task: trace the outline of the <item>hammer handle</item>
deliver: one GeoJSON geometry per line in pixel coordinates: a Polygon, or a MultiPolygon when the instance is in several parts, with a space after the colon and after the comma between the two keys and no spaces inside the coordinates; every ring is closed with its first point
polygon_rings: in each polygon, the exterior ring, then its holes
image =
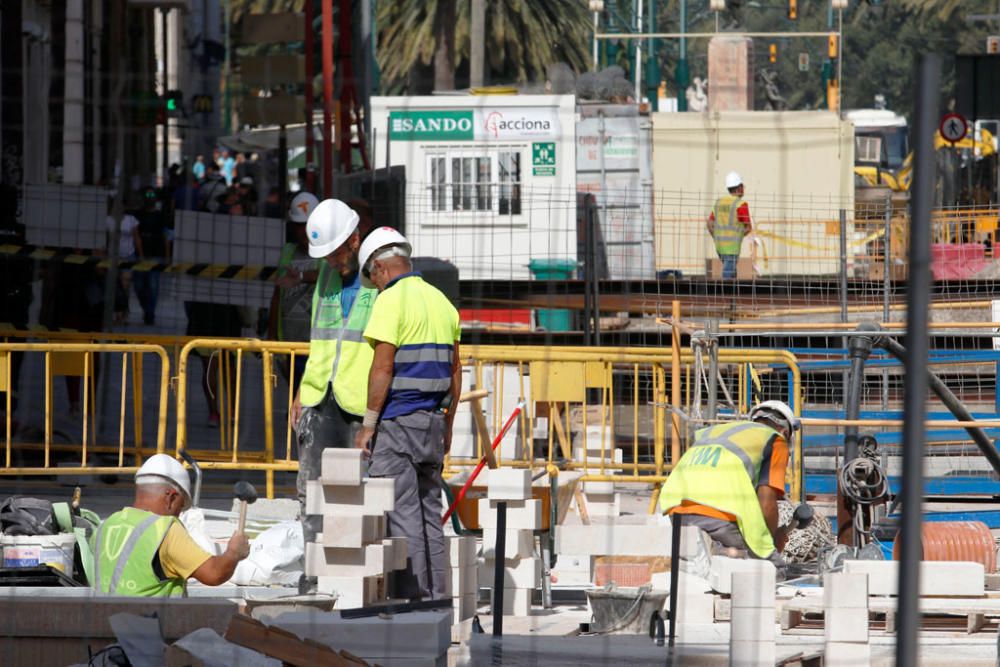
{"type": "Polygon", "coordinates": [[[246,518],[247,514],[247,507],[248,503],[244,500],[245,501],[241,501],[239,519],[237,531],[241,533],[245,531],[246,518]]]}

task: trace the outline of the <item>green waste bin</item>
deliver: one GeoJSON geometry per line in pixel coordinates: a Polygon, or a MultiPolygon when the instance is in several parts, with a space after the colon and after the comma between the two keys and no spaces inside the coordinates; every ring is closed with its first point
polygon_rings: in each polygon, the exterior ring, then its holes
{"type": "MultiPolygon", "coordinates": [[[[566,259],[532,259],[529,263],[529,269],[536,280],[571,280],[577,268],[577,261],[566,259]]],[[[567,309],[538,309],[536,313],[537,325],[548,331],[559,332],[572,330],[572,311],[567,309]]]]}

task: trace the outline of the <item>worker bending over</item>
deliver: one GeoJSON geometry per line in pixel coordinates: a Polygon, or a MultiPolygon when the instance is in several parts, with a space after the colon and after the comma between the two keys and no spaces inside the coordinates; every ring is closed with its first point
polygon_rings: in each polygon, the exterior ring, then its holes
{"type": "Polygon", "coordinates": [[[726,547],[747,552],[753,557],[770,560],[783,573],[785,564],[780,554],[787,533],[779,528],[778,500],[784,496],[786,471],[789,455],[788,442],[801,425],[785,402],[765,401],[750,410],[749,420],[716,425],[697,430],[694,442],[681,458],[663,485],[660,497],[661,510],[672,515],[684,515],[683,523],[701,528],[716,542],[726,547]]]}
{"type": "Polygon", "coordinates": [[[190,481],[186,470],[177,460],[165,454],[158,454],[149,458],[137,472],[135,478],[135,499],[133,505],[113,514],[99,526],[94,538],[96,590],[100,593],[123,596],[156,597],[182,596],[186,594],[186,581],[192,577],[206,585],[219,585],[231,579],[238,563],[249,555],[249,542],[242,532],[233,533],[223,555],[213,556],[196,544],[177,517],[191,505],[190,481]]]}
{"type": "MultiPolygon", "coordinates": [[[[312,299],[309,355],[298,393],[293,403],[292,418],[298,439],[299,463],[297,486],[305,543],[315,542],[317,534],[322,531],[322,517],[305,515],[306,482],[320,478],[323,449],[351,447],[365,410],[368,376],[374,351],[362,335],[370,317],[378,291],[361,285],[358,258],[360,239],[357,229],[360,216],[342,201],[328,198],[314,207],[306,224],[309,256],[322,259],[312,299]]],[[[300,593],[315,592],[315,578],[302,578],[300,593]]]]}
{"type": "Polygon", "coordinates": [[[729,194],[718,198],[708,219],[707,228],[714,241],[716,251],[722,263],[722,279],[735,279],[737,275],[737,267],[744,237],[752,231],[753,225],[748,205],[744,198],[744,185],[741,176],[734,171],[727,173],[725,184],[729,194]]]}
{"type": "Polygon", "coordinates": [[[408,538],[408,566],[395,574],[395,596],[409,599],[446,597],[447,566],[442,528],[441,476],[444,454],[449,450],[455,411],[446,408],[457,403],[461,388],[461,367],[459,359],[460,317],[446,296],[411,269],[411,244],[395,229],[384,227],[373,230],[363,243],[360,252],[363,279],[377,286],[381,291],[364,334],[375,350],[368,382],[367,408],[362,429],[354,440],[357,447],[370,451],[370,476],[395,479],[395,509],[388,513],[388,534],[408,538]]]}

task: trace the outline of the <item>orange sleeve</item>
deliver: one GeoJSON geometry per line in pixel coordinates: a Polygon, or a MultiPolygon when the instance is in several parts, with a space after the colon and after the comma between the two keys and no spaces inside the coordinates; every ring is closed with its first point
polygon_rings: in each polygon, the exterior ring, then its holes
{"type": "Polygon", "coordinates": [[[761,465],[761,477],[757,486],[768,486],[774,489],[782,497],[785,492],[785,480],[789,457],[788,445],[783,437],[777,436],[765,451],[765,455],[761,465]]]}

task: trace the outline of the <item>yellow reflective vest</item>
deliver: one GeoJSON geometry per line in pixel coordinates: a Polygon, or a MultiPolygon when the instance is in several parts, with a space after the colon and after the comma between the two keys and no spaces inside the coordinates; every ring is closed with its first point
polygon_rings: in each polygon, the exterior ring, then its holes
{"type": "Polygon", "coordinates": [[[666,512],[686,501],[697,503],[735,516],[741,533],[751,551],[760,558],[768,558],[776,549],[761,509],[756,490],[760,476],[764,450],[781,434],[762,424],[751,422],[734,422],[701,429],[695,433],[695,441],[684,454],[663,485],[660,497],[661,511],[666,512]]]}
{"type": "Polygon", "coordinates": [[[368,376],[374,354],[373,347],[364,339],[363,332],[369,320],[378,290],[374,288],[360,288],[346,320],[343,316],[341,301],[342,280],[340,274],[322,262],[313,299],[310,350],[300,389],[300,399],[303,406],[315,406],[322,401],[331,385],[336,400],[341,409],[354,415],[363,415],[367,405],[368,376]]]}
{"type": "Polygon", "coordinates": [[[738,209],[745,202],[741,197],[733,195],[727,195],[718,199],[714,208],[714,228],[713,237],[718,256],[726,256],[739,255],[746,230],[744,224],[738,220],[738,209]]]}
{"type": "Polygon", "coordinates": [[[145,597],[173,597],[185,595],[186,581],[177,579],[160,579],[154,569],[154,561],[162,542],[171,526],[179,520],[174,517],[158,515],[131,507],[127,507],[111,516],[98,528],[94,540],[95,562],[95,590],[103,594],[145,597]]]}

